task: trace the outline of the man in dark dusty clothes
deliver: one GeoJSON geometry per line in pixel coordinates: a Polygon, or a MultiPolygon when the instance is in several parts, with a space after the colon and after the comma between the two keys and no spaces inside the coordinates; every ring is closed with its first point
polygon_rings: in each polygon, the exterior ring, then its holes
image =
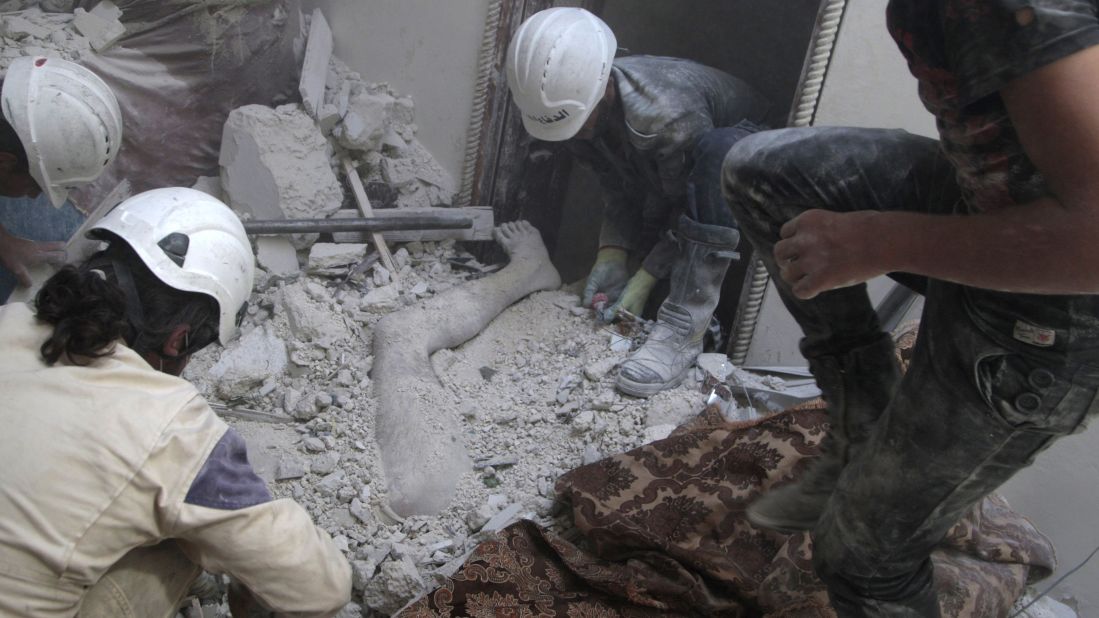
{"type": "Polygon", "coordinates": [[[892,0],[888,7],[888,25],[919,84],[919,95],[938,121],[939,142],[898,131],[839,128],[788,129],[751,135],[733,146],[724,164],[723,185],[742,231],[762,254],[785,302],[804,330],[801,348],[829,404],[832,428],[822,457],[798,483],[774,490],[748,508],[754,524],[781,530],[813,530],[815,565],[840,616],[939,616],[929,553],[968,507],[1006,481],[1058,438],[1080,430],[1099,411],[1099,174],[1099,5],[1089,0],[892,0]],[[908,374],[899,378],[890,338],[882,332],[862,282],[887,272],[926,295],[921,331],[908,374]]]}

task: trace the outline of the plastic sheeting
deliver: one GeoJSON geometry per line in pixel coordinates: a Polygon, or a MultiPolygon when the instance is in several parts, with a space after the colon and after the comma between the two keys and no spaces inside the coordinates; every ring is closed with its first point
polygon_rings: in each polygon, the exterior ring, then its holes
{"type": "MultiPolygon", "coordinates": [[[[135,193],[164,186],[191,186],[199,176],[218,175],[218,158],[223,125],[232,108],[254,103],[272,106],[299,100],[297,89],[304,44],[299,0],[116,0],[128,33],[113,47],[100,54],[87,54],[82,63],[102,77],[115,90],[124,120],[124,141],[117,159],[96,182],[73,193],[72,199],[79,209],[93,208],[121,179],[129,179],[135,193]]],[[[100,0],[77,0],[76,8],[92,9],[100,0]]]]}

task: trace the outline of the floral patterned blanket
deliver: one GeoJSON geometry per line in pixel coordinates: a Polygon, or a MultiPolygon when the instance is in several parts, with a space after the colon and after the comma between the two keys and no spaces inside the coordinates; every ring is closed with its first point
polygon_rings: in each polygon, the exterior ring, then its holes
{"type": "MultiPolygon", "coordinates": [[[[523,520],[478,547],[457,574],[400,613],[403,618],[444,616],[505,617],[589,617],[697,615],[825,618],[834,616],[824,588],[811,567],[811,543],[806,533],[787,535],[752,527],[745,518],[744,508],[762,491],[797,478],[808,467],[827,426],[825,413],[819,403],[750,423],[728,424],[713,407],[666,439],[572,470],[557,481],[557,494],[570,503],[577,528],[584,534],[580,547],[523,520]]],[[[1055,561],[1052,545],[1028,520],[1011,510],[1001,498],[992,495],[976,505],[957,523],[932,557],[943,616],[1006,616],[1027,584],[1051,574],[1055,561]]]]}

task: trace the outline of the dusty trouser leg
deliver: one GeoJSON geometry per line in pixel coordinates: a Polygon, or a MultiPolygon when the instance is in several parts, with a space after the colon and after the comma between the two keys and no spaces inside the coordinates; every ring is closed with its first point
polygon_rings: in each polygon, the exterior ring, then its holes
{"type": "Polygon", "coordinates": [[[376,434],[386,476],[389,502],[399,515],[433,514],[442,509],[454,495],[459,477],[472,466],[461,438],[459,421],[445,413],[453,395],[442,387],[432,369],[430,355],[436,351],[457,346],[477,335],[504,309],[533,292],[558,288],[561,282],[538,232],[526,221],[502,224],[493,234],[509,257],[509,264],[497,273],[451,289],[420,304],[388,315],[377,324],[374,336],[375,358],[373,376],[379,400],[376,434]]]}
{"type": "Polygon", "coordinates": [[[770,492],[749,507],[748,518],[758,525],[785,531],[812,529],[831,494],[841,469],[863,442],[894,392],[899,375],[890,338],[883,334],[863,284],[826,292],[806,302],[793,296],[788,285],[779,278],[772,251],[784,224],[809,208],[835,211],[894,210],[949,212],[960,196],[951,170],[934,141],[898,131],[830,128],[822,129],[789,129],[755,134],[732,147],[724,164],[723,186],[736,219],[769,270],[781,298],[803,330],[801,349],[829,405],[831,431],[822,444],[822,454],[797,483],[770,492]]]}
{"type": "Polygon", "coordinates": [[[135,549],[128,553],[85,593],[78,615],[83,618],[166,618],[175,616],[182,600],[201,571],[200,567],[187,558],[175,542],[168,540],[155,546],[135,549]]]}
{"type": "Polygon", "coordinates": [[[712,130],[700,139],[693,152],[693,164],[688,184],[688,216],[680,218],[677,237],[680,249],[669,272],[667,264],[660,264],[670,256],[650,254],[642,267],[659,277],[672,276],[669,295],[659,309],[656,323],[644,345],[622,364],[616,383],[618,390],[633,396],[647,397],[679,384],[702,351],[703,338],[718,302],[722,281],[731,261],[737,257],[736,250],[740,237],[721,191],[721,165],[730,146],[758,129],[753,125],[745,123],[739,126],[712,130]]]}
{"type": "Polygon", "coordinates": [[[960,286],[930,280],[922,324],[910,368],[870,438],[845,469],[813,533],[815,565],[840,616],[901,616],[922,617],[939,615],[932,583],[930,553],[967,509],[1029,464],[1059,437],[1081,429],[1089,414],[1098,415],[1099,365],[1080,363],[1012,340],[1011,336],[994,340],[971,317],[982,310],[960,286]]]}

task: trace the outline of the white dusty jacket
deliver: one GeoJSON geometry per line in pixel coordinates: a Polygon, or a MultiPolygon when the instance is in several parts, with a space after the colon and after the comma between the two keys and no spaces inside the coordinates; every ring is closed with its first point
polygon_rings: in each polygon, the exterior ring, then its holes
{"type": "Polygon", "coordinates": [[[329,616],[350,600],[350,566],[325,532],[317,528],[303,509],[292,500],[274,500],[247,461],[243,439],[216,416],[189,382],[152,369],[137,353],[121,344],[108,356],[83,367],[60,362],[51,367],[42,362],[39,350],[52,328],[37,321],[26,304],[0,306],[0,586],[0,616],[62,617],[76,614],[85,588],[94,583],[129,550],[174,538],[190,558],[211,572],[232,574],[276,612],[305,616],[329,616]]]}

